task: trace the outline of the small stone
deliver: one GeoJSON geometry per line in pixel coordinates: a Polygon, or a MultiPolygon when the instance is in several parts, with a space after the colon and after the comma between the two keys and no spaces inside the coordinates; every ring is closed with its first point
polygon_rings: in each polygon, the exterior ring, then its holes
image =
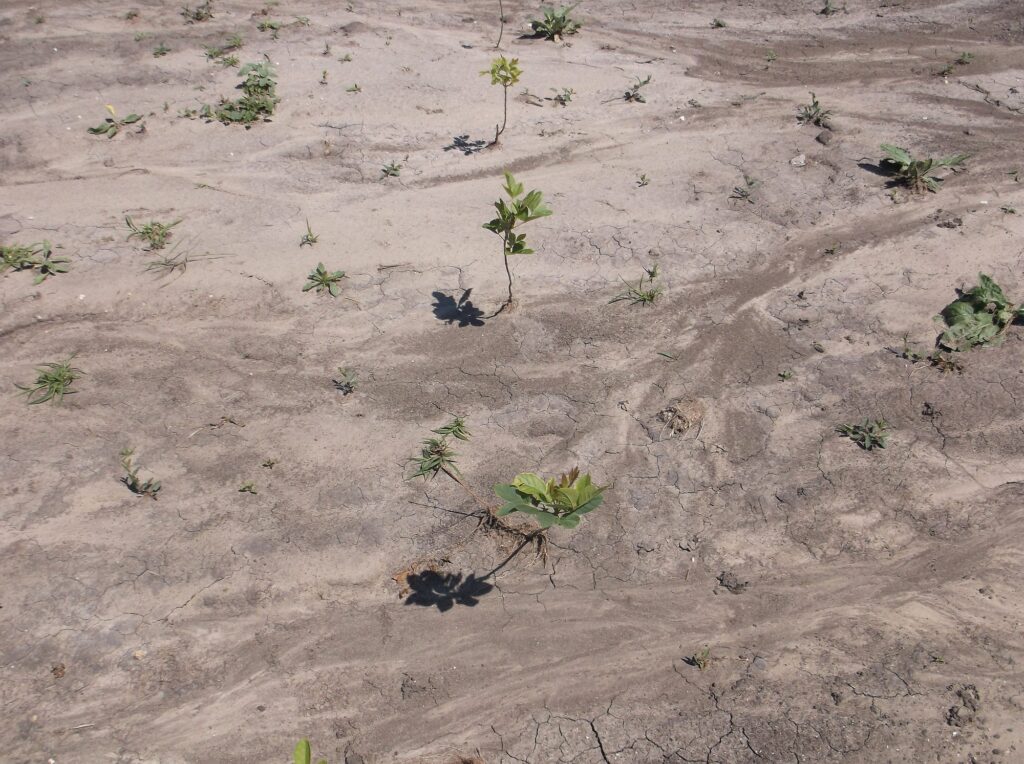
{"type": "Polygon", "coordinates": [[[830,130],[823,130],[818,133],[815,139],[817,142],[823,145],[829,145],[834,137],[834,133],[830,130]]]}
{"type": "Polygon", "coordinates": [[[790,160],[790,164],[795,167],[802,167],[806,165],[806,157],[803,153],[790,160]]]}

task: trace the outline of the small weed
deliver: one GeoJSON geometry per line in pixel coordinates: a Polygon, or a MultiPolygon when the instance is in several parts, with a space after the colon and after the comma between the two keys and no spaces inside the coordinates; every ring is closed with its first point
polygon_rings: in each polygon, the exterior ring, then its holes
{"type": "Polygon", "coordinates": [[[524,187],[506,170],[504,190],[509,200],[500,199],[493,203],[498,215],[482,227],[502,238],[504,262],[508,280],[508,298],[498,312],[513,304],[512,277],[508,259],[510,255],[531,254],[535,251],[526,246],[525,234],[516,233],[517,228],[521,225],[552,214],[551,210],[544,204],[541,190],[532,190],[524,195],[524,187]]]}
{"type": "Polygon", "coordinates": [[[281,22],[269,19],[260,22],[257,27],[258,30],[262,32],[271,32],[272,39],[277,39],[282,25],[281,22]]]}
{"type": "Polygon", "coordinates": [[[233,67],[239,65],[239,58],[231,54],[243,46],[244,42],[242,37],[238,35],[234,35],[226,41],[224,45],[220,46],[213,46],[205,48],[205,54],[208,60],[215,61],[226,67],[233,67]]]}
{"type": "Polygon", "coordinates": [[[646,98],[640,90],[652,81],[652,76],[647,74],[646,78],[635,77],[636,82],[632,85],[624,92],[623,97],[626,102],[646,103],[646,98]]]}
{"type": "Polygon", "coordinates": [[[354,84],[346,88],[346,92],[353,93],[361,93],[362,89],[358,83],[354,83],[354,84]]]}
{"type": "Polygon", "coordinates": [[[326,70],[322,70],[322,74],[320,79],[319,84],[326,86],[328,83],[328,71],[326,70]]]}
{"type": "Polygon", "coordinates": [[[381,168],[382,178],[395,177],[399,177],[402,165],[393,161],[381,168]]]}
{"type": "Polygon", "coordinates": [[[962,52],[954,62],[957,66],[964,66],[970,64],[974,59],[974,55],[969,52],[962,52]]]}
{"type": "Polygon", "coordinates": [[[636,182],[637,187],[641,188],[649,185],[649,177],[645,174],[641,174],[638,178],[636,182]]]}
{"type": "Polygon", "coordinates": [[[49,241],[44,240],[27,246],[20,245],[0,246],[0,274],[9,269],[14,271],[31,270],[37,271],[34,281],[34,286],[40,284],[50,276],[68,272],[68,258],[53,255],[53,247],[49,241]]]}
{"type": "Polygon", "coordinates": [[[268,468],[266,469],[271,469],[277,464],[277,460],[272,458],[268,458],[261,463],[261,467],[268,468]]]}
{"type": "Polygon", "coordinates": [[[561,41],[563,37],[572,35],[577,33],[583,24],[570,16],[571,11],[575,9],[576,4],[569,6],[563,6],[557,9],[550,7],[542,9],[543,19],[534,19],[530,23],[534,36],[557,42],[561,41]]]}
{"type": "Polygon", "coordinates": [[[717,29],[722,28],[727,28],[727,23],[723,20],[719,18],[714,18],[710,24],[711,28],[717,29]]]}
{"type": "Polygon", "coordinates": [[[960,296],[942,310],[940,316],[947,328],[938,340],[939,346],[952,351],[964,351],[978,345],[993,345],[1001,341],[1006,332],[1017,319],[1024,317],[1024,307],[1010,303],[1000,286],[990,277],[982,273],[979,277],[979,284],[969,290],[960,292],[960,296]]]}
{"type": "Polygon", "coordinates": [[[577,527],[583,515],[599,507],[603,501],[603,491],[608,487],[593,485],[590,474],[580,474],[577,466],[568,473],[546,480],[533,473],[520,473],[508,484],[496,484],[493,492],[506,503],[494,514],[498,517],[504,517],[516,511],[533,516],[541,530],[557,525],[571,529],[577,527]]]}
{"type": "Polygon", "coordinates": [[[837,433],[852,440],[863,449],[869,451],[875,448],[885,448],[889,438],[888,425],[884,419],[870,420],[866,418],[859,424],[841,424],[836,429],[837,433]]]}
{"type": "Polygon", "coordinates": [[[245,78],[240,86],[244,96],[236,100],[222,99],[216,108],[205,106],[196,115],[194,111],[185,115],[191,117],[197,116],[207,119],[216,119],[225,124],[242,124],[248,128],[254,123],[260,120],[267,120],[273,113],[280,100],[276,95],[276,76],[272,67],[265,62],[245,64],[239,71],[239,76],[245,78]]]}
{"type": "Polygon", "coordinates": [[[685,664],[698,668],[698,670],[703,672],[710,664],[711,660],[710,655],[711,652],[709,647],[705,646],[703,649],[683,659],[685,664]]]}
{"type": "Polygon", "coordinates": [[[556,94],[552,97],[545,100],[555,101],[554,102],[563,107],[567,106],[571,101],[576,92],[570,88],[561,88],[560,90],[556,88],[552,88],[552,90],[556,94]]]}
{"type": "Polygon", "coordinates": [[[518,82],[523,70],[519,66],[517,58],[508,59],[503,55],[493,60],[490,68],[479,73],[484,76],[490,76],[492,85],[500,85],[503,89],[503,120],[501,125],[496,127],[495,138],[492,144],[497,144],[501,135],[505,130],[507,123],[508,90],[518,82]]]}
{"type": "Polygon", "coordinates": [[[67,273],[69,269],[68,264],[70,260],[64,257],[56,257],[52,255],[52,249],[48,241],[41,242],[41,249],[34,263],[34,267],[37,271],[33,284],[37,285],[43,282],[48,276],[67,273]]]}
{"type": "Polygon", "coordinates": [[[48,401],[52,401],[56,404],[61,404],[64,394],[72,394],[77,391],[67,389],[78,379],[85,374],[79,369],[71,366],[73,356],[66,361],[44,364],[36,369],[37,377],[34,383],[27,385],[15,385],[27,398],[28,404],[39,404],[48,401]]]}
{"type": "Polygon", "coordinates": [[[254,495],[258,494],[253,481],[246,481],[239,487],[238,492],[245,493],[249,493],[254,495]]]}
{"type": "Polygon", "coordinates": [[[111,116],[105,119],[104,122],[94,127],[88,128],[89,133],[95,135],[105,135],[109,138],[113,138],[126,126],[140,122],[143,118],[139,115],[134,113],[130,114],[123,119],[118,119],[114,107],[108,104],[106,107],[111,116]]]}
{"type": "Polygon", "coordinates": [[[194,9],[187,5],[183,7],[181,14],[188,24],[207,21],[213,18],[213,0],[207,0],[198,5],[194,9]]]}
{"type": "Polygon", "coordinates": [[[300,249],[304,246],[309,246],[311,247],[318,242],[319,236],[313,232],[307,217],[306,222],[307,229],[300,241],[300,249]]]}
{"type": "Polygon", "coordinates": [[[168,224],[152,221],[141,226],[137,225],[130,216],[125,216],[125,222],[130,232],[127,239],[138,238],[149,243],[148,251],[153,251],[163,249],[171,235],[172,229],[180,223],[182,218],[168,224]]]}
{"type": "Polygon", "coordinates": [[[942,373],[961,373],[965,370],[963,364],[948,353],[938,350],[928,354],[919,353],[910,343],[906,334],[903,338],[903,346],[901,350],[889,349],[902,358],[914,364],[924,361],[942,373]]]}
{"type": "Polygon", "coordinates": [[[930,158],[923,160],[914,159],[907,150],[890,144],[882,144],[881,149],[885,155],[881,161],[881,165],[892,170],[896,182],[907,187],[914,193],[937,192],[943,179],[933,174],[939,169],[948,168],[955,172],[962,166],[969,155],[961,154],[936,159],[930,158]]]}
{"type": "Polygon", "coordinates": [[[303,26],[308,27],[311,23],[310,17],[302,16],[295,16],[294,19],[294,23],[299,26],[303,26]]]}
{"type": "Polygon", "coordinates": [[[322,52],[322,56],[327,56],[331,54],[331,47],[329,42],[325,42],[325,46],[323,51],[322,52]]]}
{"type": "Polygon", "coordinates": [[[841,7],[833,5],[832,0],[825,0],[825,4],[823,8],[818,11],[818,14],[828,17],[841,12],[847,12],[845,5],[841,7]]]}
{"type": "Polygon", "coordinates": [[[162,43],[153,50],[152,55],[155,57],[162,57],[169,53],[171,49],[162,43]]]}
{"type": "Polygon", "coordinates": [[[351,53],[346,53],[345,55],[337,59],[339,63],[345,63],[350,62],[354,59],[351,53]]]}
{"type": "Polygon", "coordinates": [[[787,369],[778,373],[778,378],[782,381],[788,381],[794,377],[794,373],[791,369],[787,369]]]}
{"type": "Polygon", "coordinates": [[[778,57],[776,52],[772,49],[768,49],[766,52],[765,59],[767,64],[770,65],[776,61],[778,57]]]}
{"type": "Polygon", "coordinates": [[[1004,205],[1000,207],[1001,211],[1006,214],[1017,214],[1017,211],[1015,207],[1008,205],[1004,205]]]}
{"type": "MultiPolygon", "coordinates": [[[[299,741],[294,750],[293,757],[293,764],[312,764],[312,756],[310,743],[306,738],[299,741]]],[[[326,759],[319,759],[316,764],[327,764],[326,759]]]]}
{"type": "Polygon", "coordinates": [[[811,103],[799,107],[797,117],[799,124],[810,124],[825,128],[829,127],[831,116],[833,112],[829,110],[822,109],[815,93],[811,92],[811,103]]]}
{"type": "Polygon", "coordinates": [[[628,301],[633,305],[647,305],[653,303],[662,293],[662,287],[654,287],[654,280],[659,274],[659,267],[656,265],[646,268],[637,285],[633,286],[623,280],[628,290],[614,297],[609,304],[621,301],[628,301]],[[647,278],[647,288],[643,285],[647,278]]]}
{"type": "Polygon", "coordinates": [[[354,393],[358,385],[358,380],[354,371],[346,367],[337,367],[338,378],[332,379],[333,386],[344,396],[354,393]]]}
{"type": "Polygon", "coordinates": [[[157,494],[161,489],[161,483],[151,478],[143,481],[138,476],[139,469],[134,462],[134,448],[126,447],[120,453],[122,468],[128,473],[120,479],[135,495],[145,496],[157,500],[157,494]]]}
{"type": "Polygon", "coordinates": [[[744,186],[735,186],[729,198],[745,201],[753,205],[756,201],[753,195],[753,190],[760,185],[760,181],[750,176],[744,174],[744,186]]]}
{"type": "Polygon", "coordinates": [[[967,52],[962,52],[958,57],[951,62],[947,64],[940,70],[936,72],[937,76],[948,77],[955,71],[956,67],[969,65],[974,59],[974,54],[967,52]]]}
{"type": "Polygon", "coordinates": [[[347,276],[344,271],[336,271],[330,272],[326,270],[322,262],[307,276],[307,282],[301,291],[305,292],[315,289],[317,293],[326,292],[332,297],[337,297],[340,292],[340,281],[347,276]]]}
{"type": "Polygon", "coordinates": [[[417,469],[409,479],[417,477],[432,478],[436,476],[438,472],[444,472],[455,479],[461,475],[454,460],[457,455],[449,445],[445,437],[439,438],[429,438],[422,441],[420,455],[411,459],[417,469]]]}

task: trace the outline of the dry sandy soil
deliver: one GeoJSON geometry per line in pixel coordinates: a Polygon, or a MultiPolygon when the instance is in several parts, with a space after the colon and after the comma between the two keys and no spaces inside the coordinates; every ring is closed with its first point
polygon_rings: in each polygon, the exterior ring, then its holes
{"type": "Polygon", "coordinates": [[[174,1],[4,2],[0,10],[0,242],[53,241],[71,268],[35,287],[30,273],[8,271],[0,281],[0,382],[10,394],[0,408],[0,758],[5,762],[286,762],[300,736],[335,762],[1011,762],[1024,760],[1021,551],[1024,528],[1024,330],[1012,328],[1002,346],[961,353],[962,374],[901,358],[904,334],[925,353],[940,331],[933,317],[983,270],[1022,300],[1023,174],[1024,11],[1017,0],[847,0],[847,12],[822,17],[820,0],[590,0],[576,10],[585,27],[562,44],[520,37],[538,5],[509,0],[503,49],[523,65],[501,146],[469,154],[449,149],[454,136],[488,139],[501,112],[500,90],[478,75],[495,54],[497,2],[283,0],[262,16],[258,2],[216,1],[214,19],[187,25],[174,1]],[[479,493],[523,470],[553,474],[578,464],[608,487],[605,503],[574,531],[552,530],[546,562],[525,550],[489,579],[514,547],[510,538],[474,529],[473,503],[451,479],[409,480],[408,456],[453,413],[466,415],[474,438],[456,449],[466,482],[479,493]],[[205,60],[203,49],[242,34],[241,61],[273,61],[282,99],[272,120],[246,129],[177,116],[233,92],[238,70],[205,60]],[[555,214],[523,229],[538,253],[514,261],[519,305],[486,321],[505,293],[499,241],[484,229],[506,168],[545,194],[555,214]],[[890,196],[877,166],[883,141],[926,155],[972,154],[937,194],[890,196]],[[27,406],[13,385],[33,380],[35,366],[71,356],[85,373],[62,405],[27,406]],[[123,217],[180,222],[167,249],[193,258],[184,272],[145,271],[156,256],[127,235],[123,217]],[[163,487],[156,501],[134,495],[120,481],[119,450],[128,445],[163,487]],[[656,262],[665,294],[647,308],[608,301],[656,262]],[[884,416],[893,434],[885,450],[862,451],[835,427],[884,416]],[[811,90],[835,113],[829,142],[794,117],[811,90]],[[300,290],[316,262],[348,272],[339,299],[300,290]],[[146,120],[110,140],[85,132],[105,117],[104,103],[146,120]],[[658,415],[680,399],[701,421],[677,433],[658,415]],[[358,389],[345,396],[331,384],[339,365],[356,370],[358,389]],[[623,90],[649,73],[645,103],[626,103],[623,90]],[[746,175],[759,181],[752,202],[729,197],[746,175]],[[576,91],[568,106],[544,99],[563,87],[576,91]],[[320,241],[300,249],[307,218],[320,241]],[[975,60],[935,74],[966,50],[975,60]],[[400,176],[382,179],[381,166],[399,162],[400,176]],[[256,25],[281,20],[276,39],[256,25]],[[704,670],[686,662],[709,648],[704,670]]]}

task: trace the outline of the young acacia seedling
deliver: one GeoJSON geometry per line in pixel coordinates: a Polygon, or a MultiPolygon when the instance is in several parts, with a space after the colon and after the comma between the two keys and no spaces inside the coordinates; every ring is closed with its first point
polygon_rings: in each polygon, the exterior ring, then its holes
{"type": "Polygon", "coordinates": [[[134,494],[147,497],[157,500],[157,494],[161,489],[161,483],[151,478],[144,481],[139,478],[139,469],[134,462],[134,448],[126,447],[120,452],[121,460],[121,465],[127,474],[120,479],[134,494]]]}
{"type": "Polygon", "coordinates": [[[56,404],[61,403],[65,394],[72,394],[78,391],[68,389],[77,379],[85,374],[80,369],[70,366],[74,356],[63,362],[47,363],[36,369],[37,377],[34,383],[27,385],[15,385],[26,396],[28,404],[39,404],[48,401],[52,401],[56,404]]]}
{"type": "Polygon", "coordinates": [[[509,200],[499,199],[494,204],[498,216],[482,226],[502,238],[504,263],[508,279],[508,298],[498,312],[513,304],[512,276],[508,259],[510,255],[531,254],[535,251],[526,246],[525,234],[516,233],[519,226],[542,217],[551,215],[552,211],[543,204],[542,191],[532,190],[524,195],[524,186],[515,180],[511,173],[506,170],[504,188],[509,200]]]}
{"type": "Polygon", "coordinates": [[[338,378],[332,379],[333,386],[344,396],[350,395],[355,392],[358,382],[355,372],[351,369],[344,367],[337,367],[338,378]]]}
{"type": "Polygon", "coordinates": [[[814,92],[810,92],[811,104],[803,105],[798,109],[797,119],[800,124],[810,124],[825,128],[829,127],[830,119],[833,112],[829,110],[822,109],[820,104],[814,92]]]}
{"type": "Polygon", "coordinates": [[[628,301],[633,305],[647,305],[653,303],[662,293],[662,287],[654,287],[654,280],[659,274],[659,267],[655,265],[645,269],[636,286],[631,285],[623,279],[623,283],[627,286],[627,291],[616,296],[608,302],[610,304],[621,301],[628,301]],[[646,278],[648,286],[643,286],[646,278]]]}
{"type": "MultiPolygon", "coordinates": [[[[307,738],[299,741],[294,750],[293,757],[293,764],[312,764],[312,756],[310,743],[307,738]]],[[[320,759],[316,764],[327,764],[326,759],[320,759]]]]}
{"type": "Polygon", "coordinates": [[[589,474],[580,474],[578,467],[574,467],[569,473],[545,480],[533,473],[520,473],[508,484],[496,484],[493,492],[506,503],[495,513],[499,518],[517,511],[532,516],[542,530],[555,525],[571,529],[577,527],[582,516],[599,507],[603,500],[602,494],[606,487],[594,485],[589,474]]]}
{"type": "Polygon", "coordinates": [[[646,103],[646,98],[640,90],[652,81],[652,76],[648,75],[643,79],[635,76],[636,82],[625,91],[623,97],[626,102],[646,103]]]}
{"type": "Polygon", "coordinates": [[[869,451],[875,448],[885,448],[889,439],[888,424],[884,419],[871,420],[866,418],[859,424],[841,424],[836,429],[837,433],[852,440],[863,449],[869,451]]]}
{"type": "Polygon", "coordinates": [[[302,289],[303,293],[314,289],[319,293],[326,292],[332,297],[337,297],[340,292],[340,281],[347,276],[344,271],[327,271],[322,262],[307,276],[307,282],[302,289]]]}
{"type": "Polygon", "coordinates": [[[481,75],[485,76],[489,75],[491,79],[491,85],[500,85],[503,89],[503,120],[500,126],[496,125],[496,132],[492,145],[497,144],[501,135],[505,130],[507,123],[508,89],[518,83],[522,70],[519,66],[517,58],[507,59],[504,55],[493,60],[490,69],[481,71],[481,75]]]}
{"type": "Polygon", "coordinates": [[[300,241],[300,248],[304,246],[313,246],[318,242],[319,236],[313,233],[307,217],[306,222],[307,229],[300,241]]]}
{"type": "Polygon", "coordinates": [[[125,222],[130,232],[127,239],[138,238],[148,242],[148,251],[163,249],[171,235],[172,229],[180,223],[182,218],[168,224],[153,220],[141,226],[137,225],[130,216],[125,216],[125,222]]]}
{"type": "Polygon", "coordinates": [[[914,193],[937,192],[943,179],[935,175],[936,170],[948,168],[955,172],[964,164],[965,160],[969,158],[969,154],[959,154],[938,159],[930,158],[923,160],[914,159],[907,150],[890,144],[881,144],[881,150],[885,155],[881,161],[881,165],[891,170],[896,182],[907,187],[914,193]]]}
{"type": "Polygon", "coordinates": [[[143,118],[139,115],[134,113],[130,114],[123,119],[118,119],[115,109],[107,103],[106,108],[110,114],[110,117],[106,118],[104,122],[94,127],[88,128],[89,133],[95,135],[105,135],[109,138],[113,138],[126,126],[140,122],[143,118]]]}
{"type": "Polygon", "coordinates": [[[571,11],[575,9],[578,3],[568,6],[563,6],[557,9],[550,7],[542,9],[543,19],[534,19],[530,23],[534,36],[557,42],[561,41],[563,37],[576,34],[582,26],[582,22],[571,18],[571,11]]]}
{"type": "Polygon", "coordinates": [[[198,5],[194,9],[187,5],[183,7],[181,14],[188,24],[207,21],[213,18],[213,0],[207,0],[198,5]]]}
{"type": "Polygon", "coordinates": [[[962,292],[958,298],[943,309],[940,316],[947,326],[937,343],[942,347],[952,351],[963,351],[979,345],[991,345],[999,343],[1009,328],[1017,319],[1024,318],[1024,306],[1019,306],[1010,302],[1000,286],[988,275],[980,273],[978,284],[969,290],[962,292]]]}

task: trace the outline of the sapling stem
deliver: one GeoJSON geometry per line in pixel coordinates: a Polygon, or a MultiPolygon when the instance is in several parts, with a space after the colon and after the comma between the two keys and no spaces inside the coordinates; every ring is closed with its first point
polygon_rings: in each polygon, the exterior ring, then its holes
{"type": "Polygon", "coordinates": [[[502,42],[505,18],[503,7],[503,0],[498,0],[499,8],[499,21],[500,25],[499,30],[499,36],[496,43],[495,48],[499,48],[502,42]]]}

